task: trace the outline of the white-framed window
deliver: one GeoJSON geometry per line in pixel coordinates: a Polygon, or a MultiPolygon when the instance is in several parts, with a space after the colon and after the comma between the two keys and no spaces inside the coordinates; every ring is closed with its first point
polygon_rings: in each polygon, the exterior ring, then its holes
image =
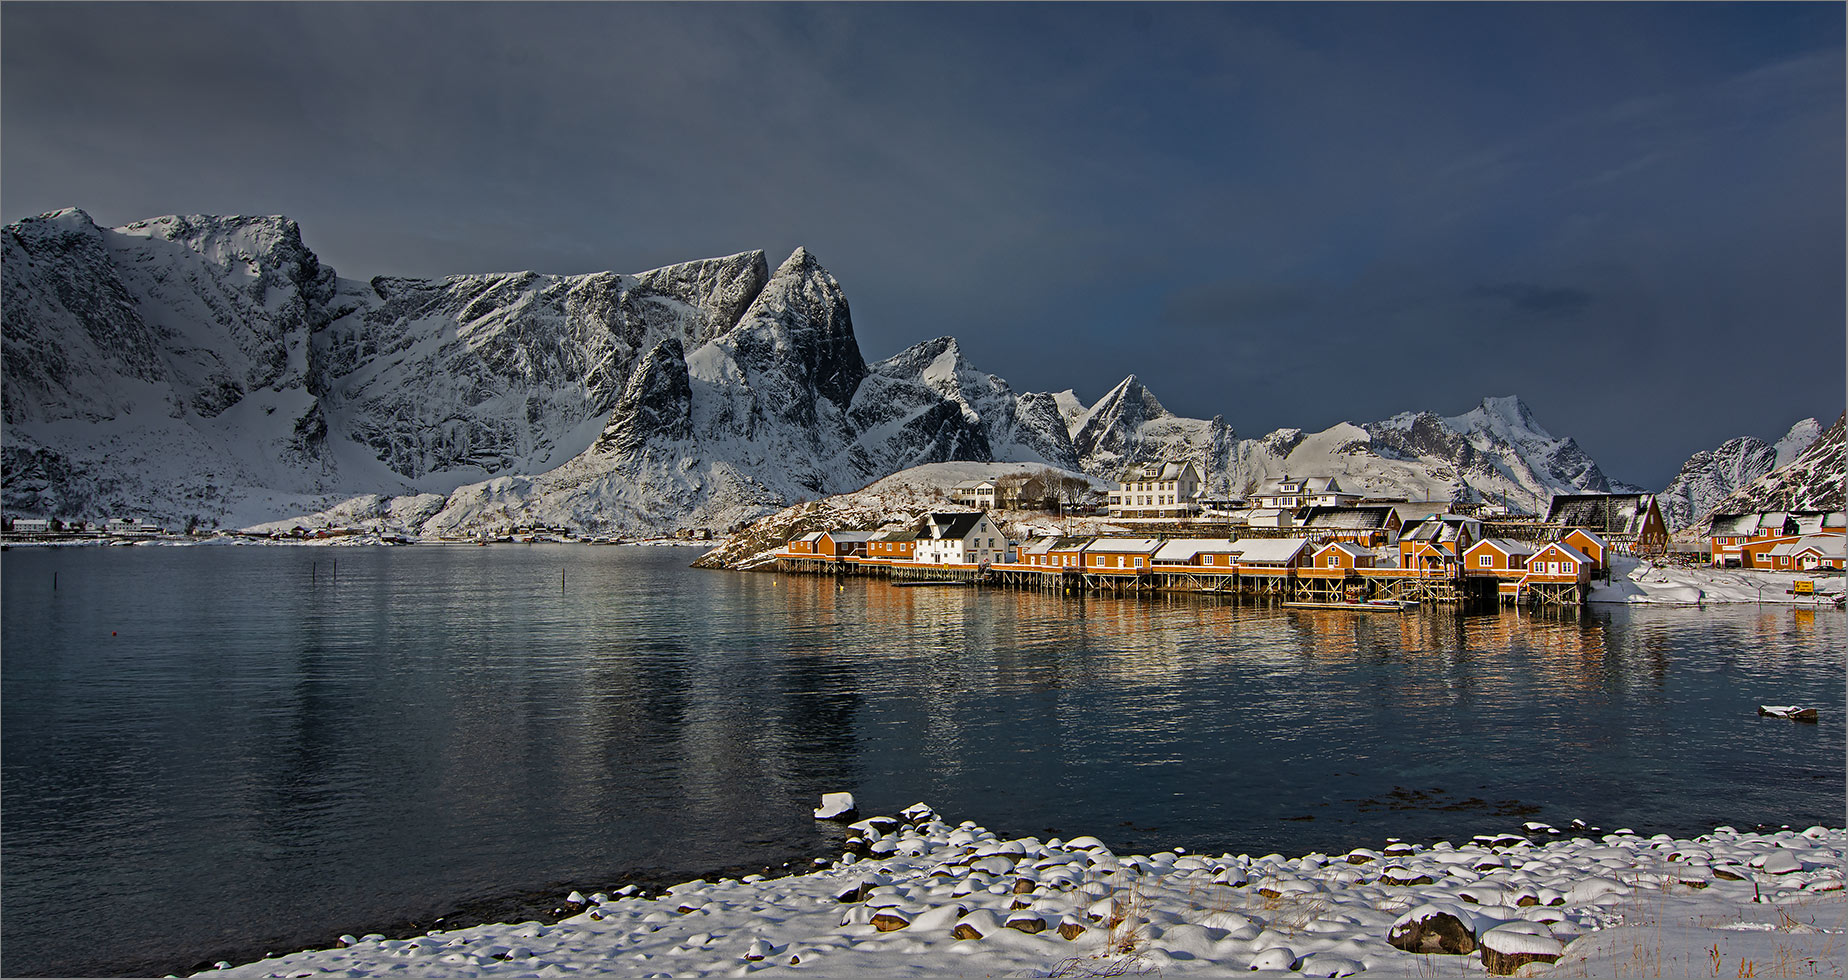
{"type": "Polygon", "coordinates": [[[1576,570],[1573,562],[1562,562],[1560,565],[1560,570],[1562,574],[1571,574],[1576,570]]]}
{"type": "Polygon", "coordinates": [[[1215,565],[1215,556],[1211,555],[1207,555],[1203,557],[1202,563],[1205,565],[1215,565]]]}
{"type": "Polygon", "coordinates": [[[1134,559],[1134,565],[1136,568],[1140,568],[1144,567],[1144,558],[1139,556],[1134,559]]]}
{"type": "Polygon", "coordinates": [[[1479,556],[1478,562],[1480,567],[1488,568],[1492,566],[1492,558],[1487,553],[1479,556]]]}

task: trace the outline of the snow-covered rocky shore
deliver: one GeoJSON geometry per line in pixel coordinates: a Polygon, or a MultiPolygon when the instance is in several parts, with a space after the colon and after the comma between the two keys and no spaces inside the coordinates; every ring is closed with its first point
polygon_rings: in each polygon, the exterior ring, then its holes
{"type": "Polygon", "coordinates": [[[822,976],[1079,976],[1206,974],[1428,976],[1514,970],[1525,975],[1840,975],[1848,961],[1843,865],[1848,830],[1821,828],[1753,834],[1722,827],[1689,841],[1630,832],[1577,837],[1531,823],[1521,833],[1426,846],[1398,843],[1336,855],[1116,855],[1095,837],[1003,840],[969,821],[953,826],[920,803],[897,816],[855,822],[843,857],[810,873],[782,878],[685,882],[656,898],[572,895],[583,911],[550,925],[534,921],[433,932],[417,938],[343,937],[343,948],[296,953],[200,975],[308,978],[315,976],[740,976],[764,972],[822,976]]]}
{"type": "Polygon", "coordinates": [[[1848,587],[1848,580],[1839,574],[1798,573],[1661,564],[1628,556],[1614,555],[1610,584],[1595,584],[1588,599],[1594,603],[1682,605],[1753,603],[1775,603],[1801,605],[1833,604],[1848,587]],[[1793,584],[1800,579],[1812,581],[1816,593],[1811,595],[1793,595],[1793,584]]]}

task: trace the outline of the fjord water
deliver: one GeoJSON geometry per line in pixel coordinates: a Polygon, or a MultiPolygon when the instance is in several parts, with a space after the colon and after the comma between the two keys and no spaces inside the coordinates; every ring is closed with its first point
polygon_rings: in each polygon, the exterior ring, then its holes
{"type": "Polygon", "coordinates": [[[1526,820],[1693,835],[1717,825],[1841,823],[1845,616],[1839,611],[1756,606],[1466,617],[1302,611],[1184,597],[1114,599],[691,570],[686,548],[538,547],[13,549],[5,555],[0,645],[0,974],[159,974],[222,958],[246,960],[474,910],[481,915],[639,879],[665,880],[812,858],[839,844],[839,830],[808,815],[823,791],[853,790],[865,812],[892,812],[918,801],[1009,835],[1097,835],[1118,849],[1298,853],[1519,830],[1526,820]],[[1817,726],[1756,717],[1758,703],[1820,704],[1817,726]]]}

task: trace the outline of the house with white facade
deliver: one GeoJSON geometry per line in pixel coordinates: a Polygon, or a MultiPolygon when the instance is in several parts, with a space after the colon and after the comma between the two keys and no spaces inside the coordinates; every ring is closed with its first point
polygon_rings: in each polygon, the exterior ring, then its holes
{"type": "Polygon", "coordinates": [[[1199,470],[1192,462],[1178,463],[1151,463],[1132,467],[1123,474],[1116,489],[1109,492],[1107,508],[1112,517],[1181,518],[1199,516],[1204,483],[1199,470]]]}
{"type": "Polygon", "coordinates": [[[1343,490],[1333,477],[1290,478],[1286,475],[1254,496],[1253,501],[1258,508],[1296,511],[1311,507],[1347,507],[1358,504],[1364,495],[1343,490]]]}
{"type": "Polygon", "coordinates": [[[1005,534],[991,521],[986,513],[933,513],[926,515],[917,529],[913,559],[918,562],[933,564],[970,564],[979,565],[1006,561],[1008,557],[1008,541],[1005,534]]]}
{"type": "Polygon", "coordinates": [[[950,497],[953,503],[990,509],[996,507],[998,486],[996,481],[982,479],[960,481],[951,488],[950,497]]]}

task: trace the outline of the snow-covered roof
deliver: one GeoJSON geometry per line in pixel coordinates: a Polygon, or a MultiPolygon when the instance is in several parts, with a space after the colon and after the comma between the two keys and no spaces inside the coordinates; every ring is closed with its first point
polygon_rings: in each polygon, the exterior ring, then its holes
{"type": "Polygon", "coordinates": [[[1330,542],[1317,549],[1314,553],[1318,558],[1328,552],[1337,550],[1353,558],[1372,557],[1374,552],[1343,542],[1330,542]]]}
{"type": "Polygon", "coordinates": [[[1710,524],[1710,535],[1719,537],[1736,536],[1747,536],[1758,527],[1758,513],[1738,513],[1736,514],[1717,514],[1712,517],[1710,524]]]}
{"type": "Polygon", "coordinates": [[[934,513],[927,515],[920,527],[918,535],[919,539],[929,538],[944,539],[961,539],[967,537],[985,517],[980,511],[970,513],[934,513]]]}
{"type": "Polygon", "coordinates": [[[1162,541],[1152,538],[1129,538],[1099,537],[1086,546],[1085,551],[1091,553],[1152,554],[1161,547],[1162,541]]]}
{"type": "Polygon", "coordinates": [[[918,533],[916,528],[901,528],[887,530],[877,534],[869,540],[891,542],[915,541],[918,533]]]}
{"type": "Polygon", "coordinates": [[[1491,537],[1485,538],[1465,550],[1466,555],[1472,554],[1480,548],[1491,547],[1509,556],[1520,556],[1531,555],[1535,553],[1535,548],[1525,543],[1504,538],[1491,537]]]}
{"type": "Polygon", "coordinates": [[[1588,528],[1576,527],[1570,530],[1566,536],[1570,536],[1574,534],[1581,535],[1590,540],[1591,543],[1601,549],[1608,549],[1608,542],[1596,532],[1588,528]]]}
{"type": "Polygon", "coordinates": [[[1242,539],[1236,543],[1241,553],[1240,564],[1284,564],[1297,557],[1307,545],[1307,538],[1275,538],[1273,539],[1242,539]]]}
{"type": "Polygon", "coordinates": [[[1418,501],[1397,503],[1386,505],[1391,507],[1398,515],[1404,524],[1410,524],[1436,516],[1444,516],[1449,514],[1449,503],[1439,501],[1418,501]]]}
{"type": "Polygon", "coordinates": [[[1194,470],[1193,480],[1198,481],[1198,470],[1189,462],[1157,462],[1130,467],[1123,473],[1120,483],[1149,482],[1162,482],[1181,481],[1188,470],[1194,470]]]}
{"type": "Polygon", "coordinates": [[[1567,544],[1558,541],[1549,543],[1533,554],[1537,556],[1551,550],[1557,549],[1563,557],[1582,563],[1592,563],[1593,559],[1567,544]]]}
{"type": "Polygon", "coordinates": [[[862,531],[826,531],[827,536],[837,543],[861,543],[871,540],[877,536],[878,532],[862,531]]]}
{"type": "Polygon", "coordinates": [[[1598,529],[1616,533],[1631,534],[1640,532],[1650,504],[1654,498],[1654,494],[1560,494],[1551,499],[1547,520],[1551,523],[1598,529]]]}
{"type": "Polygon", "coordinates": [[[1227,538],[1181,538],[1164,541],[1153,557],[1156,563],[1190,564],[1194,558],[1203,553],[1222,554],[1238,551],[1239,547],[1227,538]]]}
{"type": "Polygon", "coordinates": [[[1321,529],[1354,529],[1359,530],[1388,528],[1395,513],[1393,507],[1382,505],[1367,506],[1326,506],[1312,508],[1302,522],[1303,527],[1321,529]]]}
{"type": "Polygon", "coordinates": [[[1795,556],[1807,551],[1816,551],[1819,555],[1841,557],[1845,555],[1844,544],[1848,542],[1842,535],[1828,534],[1806,535],[1798,540],[1782,542],[1770,549],[1767,554],[1771,556],[1795,556]]]}
{"type": "Polygon", "coordinates": [[[1090,536],[1049,535],[1036,537],[1023,547],[1022,554],[1042,555],[1057,551],[1079,551],[1091,540],[1090,536]]]}
{"type": "Polygon", "coordinates": [[[823,531],[813,531],[791,539],[791,541],[816,542],[827,532],[823,531]]]}

